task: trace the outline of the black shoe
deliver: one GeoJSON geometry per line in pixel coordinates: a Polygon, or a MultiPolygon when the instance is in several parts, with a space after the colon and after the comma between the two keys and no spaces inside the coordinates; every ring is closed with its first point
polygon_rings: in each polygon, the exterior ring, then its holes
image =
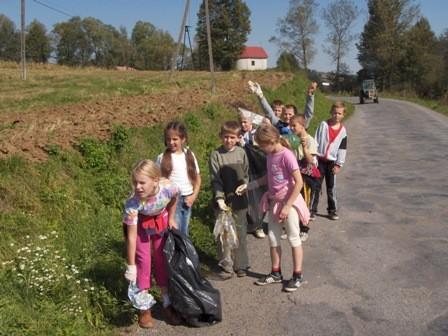
{"type": "Polygon", "coordinates": [[[290,292],[296,291],[302,284],[304,280],[303,281],[303,276],[299,276],[301,277],[294,277],[290,279],[284,288],[285,291],[290,292]]]}
{"type": "Polygon", "coordinates": [[[339,217],[336,212],[331,212],[333,213],[329,213],[329,219],[334,220],[338,220],[339,218],[339,217]]]}
{"type": "Polygon", "coordinates": [[[281,274],[277,275],[276,275],[272,273],[269,274],[264,276],[256,281],[255,282],[256,285],[263,286],[268,284],[281,283],[283,279],[282,275],[281,274]]]}

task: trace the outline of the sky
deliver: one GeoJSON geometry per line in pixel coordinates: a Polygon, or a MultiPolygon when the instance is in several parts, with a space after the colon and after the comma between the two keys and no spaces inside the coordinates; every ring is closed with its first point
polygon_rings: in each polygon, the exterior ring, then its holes
{"type": "MultiPolygon", "coordinates": [[[[149,22],[158,28],[169,32],[177,42],[185,4],[185,0],[43,0],[26,0],[26,13],[25,20],[27,24],[36,19],[45,24],[49,32],[55,23],[68,20],[72,16],[79,16],[83,18],[89,16],[95,17],[106,24],[110,24],[116,27],[125,26],[129,35],[135,23],[140,20],[149,22]]],[[[262,46],[268,54],[268,67],[274,67],[279,54],[278,46],[274,43],[269,42],[270,38],[276,34],[278,20],[285,17],[289,7],[289,0],[247,0],[245,1],[251,12],[251,31],[246,46],[262,46]]],[[[415,2],[420,4],[421,14],[429,20],[432,29],[437,36],[448,29],[448,22],[445,17],[448,12],[448,0],[419,0],[415,2]]],[[[323,46],[328,32],[320,17],[321,10],[332,0],[316,0],[319,5],[316,17],[318,24],[319,32],[315,38],[315,46],[317,53],[309,68],[320,71],[332,71],[335,67],[328,55],[324,53],[323,46]]],[[[20,28],[20,0],[0,0],[0,13],[5,15],[15,22],[17,28],[20,28]]],[[[353,0],[361,12],[353,26],[353,32],[358,34],[362,32],[364,25],[367,21],[367,0],[353,0]]],[[[192,27],[190,36],[193,42],[198,9],[202,0],[191,0],[187,24],[192,27]]],[[[344,62],[348,64],[351,71],[355,72],[359,70],[360,66],[357,60],[357,50],[354,42],[344,62]]]]}

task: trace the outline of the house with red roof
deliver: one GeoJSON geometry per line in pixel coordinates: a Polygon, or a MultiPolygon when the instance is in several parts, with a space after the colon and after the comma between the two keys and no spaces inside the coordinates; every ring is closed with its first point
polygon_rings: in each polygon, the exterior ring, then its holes
{"type": "Polygon", "coordinates": [[[238,58],[236,65],[236,70],[267,70],[267,64],[268,56],[266,52],[262,47],[254,46],[246,46],[243,51],[238,58]]]}

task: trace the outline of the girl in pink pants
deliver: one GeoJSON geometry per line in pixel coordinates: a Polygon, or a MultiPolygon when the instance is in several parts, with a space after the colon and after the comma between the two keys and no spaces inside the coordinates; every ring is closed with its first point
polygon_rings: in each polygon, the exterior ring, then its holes
{"type": "MultiPolygon", "coordinates": [[[[126,202],[123,219],[123,223],[125,227],[127,246],[127,269],[124,277],[131,282],[136,282],[139,290],[148,290],[151,286],[151,250],[153,250],[154,274],[157,282],[162,291],[163,309],[167,322],[171,324],[179,324],[179,320],[171,306],[167,291],[168,280],[166,264],[163,249],[165,242],[165,232],[169,227],[176,228],[176,224],[174,220],[177,199],[179,192],[178,188],[167,179],[161,177],[161,172],[157,165],[149,160],[142,160],[136,164],[132,172],[133,195],[126,202]]],[[[150,309],[140,310],[139,319],[139,325],[144,328],[152,328],[153,322],[150,309]]]]}

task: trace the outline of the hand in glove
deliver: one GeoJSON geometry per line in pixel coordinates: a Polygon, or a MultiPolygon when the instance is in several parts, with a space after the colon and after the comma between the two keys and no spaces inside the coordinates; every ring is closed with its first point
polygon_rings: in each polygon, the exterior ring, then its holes
{"type": "Polygon", "coordinates": [[[136,265],[127,265],[127,268],[124,275],[127,280],[131,282],[135,282],[137,278],[137,272],[136,265]]]}
{"type": "Polygon", "coordinates": [[[259,98],[263,98],[263,93],[260,85],[256,82],[248,81],[249,89],[250,89],[252,93],[256,94],[259,98]]]}
{"type": "Polygon", "coordinates": [[[248,187],[248,185],[247,184],[243,184],[239,186],[238,186],[235,191],[235,193],[237,196],[241,196],[242,195],[247,191],[248,187]]]}
{"type": "Polygon", "coordinates": [[[219,209],[223,211],[229,211],[230,209],[230,207],[228,207],[223,199],[218,199],[217,202],[219,209]]]}

